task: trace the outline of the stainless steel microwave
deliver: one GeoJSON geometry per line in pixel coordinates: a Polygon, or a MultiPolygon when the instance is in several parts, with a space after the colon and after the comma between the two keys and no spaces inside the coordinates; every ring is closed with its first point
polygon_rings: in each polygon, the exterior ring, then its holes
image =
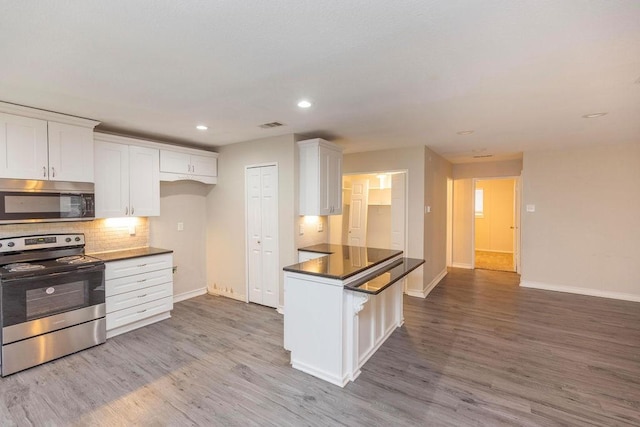
{"type": "Polygon", "coordinates": [[[94,183],[7,179],[0,179],[0,223],[17,223],[91,220],[95,218],[95,200],[94,183]]]}

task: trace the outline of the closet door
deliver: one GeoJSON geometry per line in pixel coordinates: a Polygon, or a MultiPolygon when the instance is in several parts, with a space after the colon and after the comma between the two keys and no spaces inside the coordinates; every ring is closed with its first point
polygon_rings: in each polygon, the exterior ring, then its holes
{"type": "Polygon", "coordinates": [[[272,307],[277,307],[279,294],[279,280],[280,276],[278,254],[278,181],[277,166],[271,166],[251,167],[246,170],[247,201],[247,273],[249,301],[272,307]]]}

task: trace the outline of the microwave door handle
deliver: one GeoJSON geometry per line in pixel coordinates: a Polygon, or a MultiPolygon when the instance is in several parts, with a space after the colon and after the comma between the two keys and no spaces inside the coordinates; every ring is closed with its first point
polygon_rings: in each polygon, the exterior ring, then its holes
{"type": "Polygon", "coordinates": [[[83,194],[81,197],[81,207],[80,205],[81,210],[80,214],[81,217],[85,217],[86,216],[87,204],[86,199],[83,194]]]}

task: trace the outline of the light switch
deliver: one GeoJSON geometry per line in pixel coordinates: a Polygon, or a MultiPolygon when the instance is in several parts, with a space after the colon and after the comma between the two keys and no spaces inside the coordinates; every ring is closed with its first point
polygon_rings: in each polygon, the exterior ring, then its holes
{"type": "Polygon", "coordinates": [[[300,235],[304,235],[304,224],[300,224],[299,227],[299,233],[300,235]]]}
{"type": "Polygon", "coordinates": [[[134,225],[130,225],[129,228],[129,235],[131,236],[135,236],[136,232],[136,226],[134,225]]]}
{"type": "Polygon", "coordinates": [[[526,212],[535,212],[535,205],[533,204],[527,204],[526,207],[526,212]]]}
{"type": "Polygon", "coordinates": [[[323,230],[323,222],[321,221],[319,221],[317,225],[317,230],[318,232],[322,232],[323,230]]]}
{"type": "Polygon", "coordinates": [[[177,231],[183,231],[184,229],[184,223],[182,222],[178,222],[177,225],[177,231]]]}

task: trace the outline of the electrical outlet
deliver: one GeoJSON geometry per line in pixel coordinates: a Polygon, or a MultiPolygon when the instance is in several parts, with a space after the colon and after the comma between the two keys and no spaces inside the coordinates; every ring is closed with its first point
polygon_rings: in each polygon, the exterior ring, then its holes
{"type": "Polygon", "coordinates": [[[304,224],[300,224],[299,227],[299,235],[304,235],[304,224]]]}
{"type": "Polygon", "coordinates": [[[527,204],[526,207],[526,212],[535,212],[535,205],[533,204],[527,204]]]}
{"type": "Polygon", "coordinates": [[[136,232],[136,228],[135,225],[130,225],[129,228],[129,235],[131,236],[135,236],[136,232]]]}

